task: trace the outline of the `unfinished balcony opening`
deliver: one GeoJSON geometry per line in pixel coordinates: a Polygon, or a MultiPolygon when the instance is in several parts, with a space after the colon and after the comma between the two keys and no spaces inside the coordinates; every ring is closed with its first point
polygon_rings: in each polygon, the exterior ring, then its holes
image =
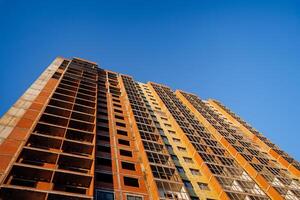
{"type": "Polygon", "coordinates": [[[86,173],[86,174],[90,173],[91,166],[94,160],[88,159],[65,155],[60,155],[58,161],[58,168],[61,169],[73,171],[82,173],[86,173]]]}
{"type": "Polygon", "coordinates": [[[85,77],[84,75],[82,80],[85,84],[89,85],[87,84],[94,84],[96,81],[96,79],[85,75],[85,77]]]}
{"type": "Polygon", "coordinates": [[[38,166],[43,167],[48,167],[53,168],[55,165],[58,155],[57,154],[46,151],[39,151],[41,150],[23,148],[23,149],[20,155],[17,160],[18,163],[20,163],[38,166]]]}
{"type": "Polygon", "coordinates": [[[58,107],[67,109],[71,110],[73,106],[73,104],[68,102],[54,99],[50,99],[49,105],[50,105],[58,107]]]}
{"type": "Polygon", "coordinates": [[[72,112],[72,114],[71,118],[76,119],[78,120],[87,122],[92,123],[95,121],[95,117],[92,115],[85,114],[76,112],[72,112]]]}
{"type": "Polygon", "coordinates": [[[33,132],[34,133],[46,135],[52,136],[63,137],[65,132],[65,129],[63,128],[50,125],[41,123],[38,123],[35,128],[33,132]]]}
{"type": "Polygon", "coordinates": [[[110,88],[110,91],[108,92],[113,93],[111,94],[116,96],[117,96],[117,97],[121,95],[121,92],[117,91],[119,90],[114,90],[110,88]]]}
{"type": "Polygon", "coordinates": [[[111,171],[112,169],[112,160],[110,158],[100,157],[96,157],[96,169],[99,170],[111,171]]]}
{"type": "Polygon", "coordinates": [[[48,113],[49,114],[61,116],[66,118],[70,118],[69,117],[71,113],[69,110],[62,109],[57,107],[47,106],[44,112],[44,113],[48,113]]]}
{"type": "Polygon", "coordinates": [[[103,109],[99,109],[98,107],[97,114],[97,118],[103,118],[103,117],[108,115],[107,110],[107,108],[103,109]]]}
{"type": "Polygon", "coordinates": [[[95,109],[83,106],[82,106],[75,104],[73,109],[76,111],[83,112],[81,113],[86,113],[92,115],[96,114],[95,113],[95,109]]]}
{"type": "Polygon", "coordinates": [[[61,82],[62,83],[66,85],[69,85],[74,87],[78,87],[78,83],[74,82],[76,81],[65,80],[67,79],[62,79],[61,82]]]}
{"type": "Polygon", "coordinates": [[[113,189],[114,185],[113,187],[114,180],[113,182],[113,175],[110,173],[99,172],[95,172],[95,188],[99,187],[102,188],[113,189]]]}
{"type": "Polygon", "coordinates": [[[97,132],[102,134],[105,135],[109,135],[109,128],[106,126],[99,126],[98,124],[97,128],[97,132]]]}
{"type": "Polygon", "coordinates": [[[65,141],[64,142],[62,148],[63,152],[68,153],[74,154],[78,155],[89,156],[92,154],[93,150],[93,146],[77,142],[65,141]]]}
{"type": "Polygon", "coordinates": [[[87,81],[83,80],[82,79],[81,84],[83,84],[90,87],[95,88],[96,88],[96,84],[94,80],[96,78],[94,78],[96,76],[92,75],[94,77],[92,78],[90,78],[94,81],[90,82],[92,81],[87,81]]]}
{"type": "Polygon", "coordinates": [[[75,97],[76,95],[76,91],[72,91],[60,88],[58,88],[54,91],[61,94],[69,95],[67,96],[75,97]]]}
{"type": "Polygon", "coordinates": [[[94,96],[85,95],[81,93],[78,93],[77,96],[79,98],[94,102],[96,99],[94,96]]]}
{"type": "Polygon", "coordinates": [[[66,71],[64,75],[64,77],[71,77],[77,80],[82,80],[82,75],[79,75],[74,73],[70,71],[66,71]]]}
{"type": "Polygon", "coordinates": [[[108,112],[107,114],[107,108],[106,104],[99,105],[98,103],[98,106],[97,111],[98,117],[102,117],[107,116],[108,112]]]}
{"type": "Polygon", "coordinates": [[[109,122],[107,117],[106,116],[104,117],[98,118],[97,120],[97,124],[101,126],[106,126],[107,127],[109,122]]]}
{"type": "MultiPolygon", "coordinates": [[[[77,69],[72,67],[69,67],[67,70],[68,73],[72,73],[76,75],[81,76],[82,74],[82,70],[77,69]]],[[[72,64],[73,66],[73,63],[72,64]]]]}
{"type": "Polygon", "coordinates": [[[94,134],[89,133],[87,132],[83,132],[78,130],[68,129],[66,133],[66,138],[70,140],[72,140],[86,142],[92,143],[94,139],[94,134]]]}
{"type": "Polygon", "coordinates": [[[54,185],[53,186],[53,190],[66,192],[80,194],[87,194],[87,190],[89,189],[91,182],[92,178],[91,176],[87,176],[69,173],[57,172],[54,174],[53,181],[54,185]]]}
{"type": "Polygon", "coordinates": [[[108,78],[115,80],[117,80],[117,75],[114,73],[112,73],[108,72],[108,78]]]}
{"type": "Polygon", "coordinates": [[[53,173],[53,171],[36,168],[21,166],[15,166],[17,165],[13,166],[10,172],[10,173],[5,181],[6,184],[28,187],[40,189],[49,189],[50,185],[50,181],[53,173]]]}
{"type": "Polygon", "coordinates": [[[110,143],[110,136],[108,135],[97,135],[96,139],[97,138],[96,142],[97,140],[97,144],[102,145],[100,144],[109,145],[110,143]]]}
{"type": "MultiPolygon", "coordinates": [[[[91,91],[95,91],[97,89],[95,87],[91,87],[86,85],[87,84],[82,84],[82,83],[81,81],[80,88],[91,91]]],[[[89,83],[89,85],[90,85],[90,84],[89,83]]]]}
{"type": "Polygon", "coordinates": [[[82,197],[79,195],[74,196],[74,195],[58,194],[51,193],[47,195],[49,196],[48,197],[47,200],[63,200],[61,199],[66,200],[92,200],[92,198],[90,197],[84,197],[84,195],[82,195],[82,197]]]}
{"type": "Polygon", "coordinates": [[[61,83],[60,83],[58,87],[59,88],[66,90],[67,90],[75,92],[77,91],[77,87],[72,86],[61,83]]]}
{"type": "Polygon", "coordinates": [[[40,119],[39,121],[49,124],[51,124],[61,126],[66,126],[68,123],[68,119],[52,115],[47,114],[43,114],[40,119]]]}
{"type": "Polygon", "coordinates": [[[77,104],[85,106],[92,108],[94,108],[95,107],[95,103],[93,102],[84,100],[77,98],[75,102],[77,104]]]}
{"type": "Polygon", "coordinates": [[[97,155],[100,156],[106,157],[110,157],[111,151],[111,147],[109,145],[105,146],[103,145],[105,144],[100,144],[102,145],[97,145],[97,155]]]}
{"type": "Polygon", "coordinates": [[[118,85],[118,81],[115,81],[110,79],[109,82],[111,85],[116,86],[118,85]]]}
{"type": "Polygon", "coordinates": [[[74,83],[72,84],[71,85],[77,86],[79,84],[79,80],[73,78],[69,76],[64,76],[62,79],[62,81],[66,81],[74,83]]]}
{"type": "Polygon", "coordinates": [[[101,97],[102,98],[98,98],[98,104],[97,102],[98,109],[103,109],[107,108],[107,101],[105,97],[105,99],[101,97]]]}
{"type": "Polygon", "coordinates": [[[93,132],[94,130],[94,124],[82,122],[80,121],[76,121],[71,119],[69,123],[69,127],[71,128],[80,130],[89,132],[93,132]]]}
{"type": "Polygon", "coordinates": [[[103,87],[98,88],[98,99],[104,99],[102,100],[107,99],[107,90],[105,85],[103,85],[103,87]]]}
{"type": "Polygon", "coordinates": [[[98,97],[101,96],[103,96],[104,98],[105,94],[104,96],[103,91],[107,92],[106,86],[105,83],[99,83],[98,86],[98,97]]]}
{"type": "Polygon", "coordinates": [[[39,192],[32,190],[27,190],[23,188],[7,188],[3,187],[2,189],[1,187],[0,199],[6,200],[4,199],[11,200],[18,200],[22,199],[27,200],[45,200],[46,197],[46,193],[39,192]]]}
{"type": "Polygon", "coordinates": [[[96,96],[96,92],[94,91],[90,91],[79,88],[78,91],[80,93],[87,95],[94,96],[92,97],[96,96]]]}
{"type": "Polygon", "coordinates": [[[74,98],[74,97],[63,94],[61,94],[57,92],[55,92],[52,97],[52,98],[68,102],[73,103],[75,99],[74,98]]]}
{"type": "Polygon", "coordinates": [[[48,150],[59,150],[62,142],[62,140],[56,138],[44,136],[42,135],[31,134],[26,144],[26,146],[31,147],[43,149],[48,150]]]}

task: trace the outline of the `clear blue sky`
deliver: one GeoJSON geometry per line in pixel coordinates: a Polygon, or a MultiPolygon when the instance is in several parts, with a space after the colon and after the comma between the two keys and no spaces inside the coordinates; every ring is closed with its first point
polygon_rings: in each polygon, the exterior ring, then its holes
{"type": "Polygon", "coordinates": [[[299,148],[300,134],[299,128],[300,96],[300,1],[266,1],[262,0],[254,1],[194,0],[132,1],[81,1],[77,0],[67,1],[28,1],[0,0],[0,116],[6,111],[30,85],[56,56],[73,57],[80,57],[97,62],[104,68],[131,75],[137,80],[145,82],[149,80],[198,94],[203,98],[215,98],[221,101],[293,156],[300,160],[300,152],[299,148]]]}

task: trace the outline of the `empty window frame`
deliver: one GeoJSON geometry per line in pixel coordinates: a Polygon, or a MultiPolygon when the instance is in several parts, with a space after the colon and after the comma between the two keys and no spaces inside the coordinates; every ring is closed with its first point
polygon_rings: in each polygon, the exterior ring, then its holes
{"type": "Polygon", "coordinates": [[[182,147],[177,147],[179,151],[184,152],[188,151],[185,149],[187,148],[182,147]]]}
{"type": "Polygon", "coordinates": [[[122,127],[126,127],[126,124],[125,123],[117,122],[116,121],[116,125],[122,127]]]}
{"type": "Polygon", "coordinates": [[[115,118],[118,119],[124,120],[124,117],[119,115],[115,115],[115,118]]]}
{"type": "Polygon", "coordinates": [[[127,150],[122,149],[118,150],[120,151],[120,155],[130,157],[132,157],[132,152],[127,150]]]}
{"type": "Polygon", "coordinates": [[[134,187],[139,187],[139,182],[137,178],[128,177],[124,176],[123,178],[124,182],[124,185],[134,187]]]}
{"type": "Polygon", "coordinates": [[[197,169],[190,168],[190,170],[191,174],[196,175],[200,175],[200,171],[197,169]]]}
{"type": "Polygon", "coordinates": [[[122,139],[118,139],[118,143],[122,145],[130,146],[130,142],[127,140],[122,139]]]}
{"type": "Polygon", "coordinates": [[[179,143],[180,143],[181,140],[177,138],[172,138],[174,142],[179,143]]]}
{"type": "Polygon", "coordinates": [[[183,157],[184,161],[187,163],[193,163],[193,162],[192,158],[187,157],[183,157]]]}
{"type": "Polygon", "coordinates": [[[117,134],[125,136],[128,136],[128,133],[126,131],[120,130],[117,129],[117,134]]]}
{"type": "Polygon", "coordinates": [[[133,163],[126,162],[122,161],[121,163],[122,169],[130,170],[135,171],[135,164],[133,163]]]}
{"type": "Polygon", "coordinates": [[[118,109],[114,109],[114,112],[119,113],[123,113],[123,111],[118,109]]]}
{"type": "Polygon", "coordinates": [[[207,183],[198,182],[198,185],[201,190],[210,190],[207,183]]]}

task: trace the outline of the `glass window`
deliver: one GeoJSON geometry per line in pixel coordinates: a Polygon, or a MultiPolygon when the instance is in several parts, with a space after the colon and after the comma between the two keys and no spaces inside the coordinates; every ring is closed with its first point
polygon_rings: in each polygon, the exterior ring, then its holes
{"type": "Polygon", "coordinates": [[[96,199],[99,200],[114,200],[114,194],[113,192],[103,191],[97,191],[97,195],[96,199]]]}
{"type": "Polygon", "coordinates": [[[200,175],[200,174],[199,170],[190,168],[191,173],[194,175],[200,175]]]}
{"type": "Polygon", "coordinates": [[[199,188],[202,190],[209,190],[208,184],[206,183],[204,183],[198,182],[199,188]]]}
{"type": "Polygon", "coordinates": [[[183,180],[183,182],[186,188],[193,188],[192,183],[191,185],[190,181],[187,181],[183,180]]]}
{"type": "Polygon", "coordinates": [[[184,169],[181,167],[176,166],[177,169],[179,173],[185,173],[184,169]]]}
{"type": "Polygon", "coordinates": [[[139,196],[131,195],[127,195],[127,200],[143,200],[143,197],[139,196]]]}

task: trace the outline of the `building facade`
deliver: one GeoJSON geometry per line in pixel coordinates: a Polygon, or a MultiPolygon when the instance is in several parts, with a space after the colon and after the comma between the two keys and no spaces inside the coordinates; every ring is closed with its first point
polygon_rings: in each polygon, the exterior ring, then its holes
{"type": "Polygon", "coordinates": [[[300,164],[226,107],[216,100],[203,100],[197,96],[180,90],[174,91],[169,87],[152,82],[142,83],[135,80],[130,76],[102,69],[96,63],[78,58],[68,59],[57,57],[0,120],[0,200],[63,200],[166,200],[170,199],[183,200],[210,200],[214,199],[227,200],[261,200],[300,199],[300,164]]]}

